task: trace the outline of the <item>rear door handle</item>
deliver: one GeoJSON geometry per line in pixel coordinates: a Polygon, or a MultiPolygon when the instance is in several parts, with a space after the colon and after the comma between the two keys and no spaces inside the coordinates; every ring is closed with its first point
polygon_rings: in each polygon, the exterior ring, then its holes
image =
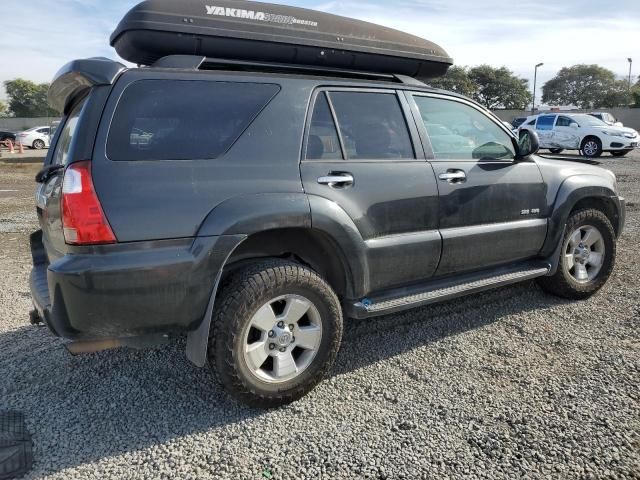
{"type": "Polygon", "coordinates": [[[467,179],[465,171],[460,170],[448,170],[447,172],[439,175],[439,180],[446,181],[450,183],[464,183],[467,179]]]}
{"type": "Polygon", "coordinates": [[[332,188],[343,188],[352,186],[354,183],[354,178],[351,174],[347,173],[331,173],[326,176],[321,177],[317,180],[319,184],[323,185],[327,185],[332,188]]]}

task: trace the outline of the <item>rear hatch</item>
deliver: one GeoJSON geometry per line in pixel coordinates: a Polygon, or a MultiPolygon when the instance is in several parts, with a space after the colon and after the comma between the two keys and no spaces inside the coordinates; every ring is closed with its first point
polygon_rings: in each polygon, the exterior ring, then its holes
{"type": "MultiPolygon", "coordinates": [[[[52,146],[37,177],[36,198],[37,215],[42,232],[32,236],[32,249],[34,264],[51,262],[68,252],[70,244],[74,244],[73,232],[65,231],[63,225],[63,209],[62,198],[64,178],[74,178],[70,169],[79,169],[82,165],[87,166],[91,160],[98,122],[112,84],[124,69],[124,65],[105,59],[88,59],[71,62],[61,69],[55,77],[50,89],[48,98],[51,105],[65,114],[52,140],[52,146]]],[[[77,202],[80,197],[70,197],[77,202]]],[[[76,181],[81,178],[75,174],[76,181]]],[[[71,185],[68,179],[67,188],[71,185]]]]}

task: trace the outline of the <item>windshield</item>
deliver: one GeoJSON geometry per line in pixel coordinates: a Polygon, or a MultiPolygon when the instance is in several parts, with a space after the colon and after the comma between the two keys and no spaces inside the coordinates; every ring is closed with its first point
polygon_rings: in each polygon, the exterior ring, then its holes
{"type": "Polygon", "coordinates": [[[590,115],[584,114],[577,114],[570,117],[577,122],[581,126],[591,126],[595,127],[602,126],[608,126],[608,124],[597,118],[590,115]]]}

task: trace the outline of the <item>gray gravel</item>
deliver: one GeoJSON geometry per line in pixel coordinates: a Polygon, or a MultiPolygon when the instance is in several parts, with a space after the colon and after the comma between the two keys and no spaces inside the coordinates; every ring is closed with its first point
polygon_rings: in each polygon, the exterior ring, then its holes
{"type": "Polygon", "coordinates": [[[619,245],[619,262],[611,282],[601,294],[585,302],[567,302],[543,294],[533,282],[373,321],[348,321],[343,348],[333,375],[301,402],[275,411],[263,412],[243,407],[230,400],[207,372],[191,366],[184,357],[184,342],[155,350],[139,352],[123,350],[73,358],[47,330],[28,326],[29,296],[27,282],[30,265],[27,234],[34,224],[31,180],[36,167],[0,165],[0,189],[18,189],[0,196],[0,407],[24,411],[35,442],[35,466],[28,478],[90,479],[125,478],[292,478],[640,478],[640,257],[640,155],[622,160],[603,159],[603,164],[619,175],[619,187],[629,202],[627,229],[619,245]]]}

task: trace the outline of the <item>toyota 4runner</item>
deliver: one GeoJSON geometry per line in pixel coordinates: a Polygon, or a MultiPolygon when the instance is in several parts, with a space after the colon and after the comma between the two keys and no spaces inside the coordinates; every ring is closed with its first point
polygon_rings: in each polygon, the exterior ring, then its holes
{"type": "Polygon", "coordinates": [[[572,299],[587,299],[604,285],[615,266],[616,240],[623,230],[625,210],[613,173],[593,166],[538,157],[535,132],[518,139],[488,110],[464,97],[434,88],[402,75],[307,69],[274,63],[233,62],[185,55],[165,58],[148,68],[130,68],[106,59],[75,60],[61,70],[51,86],[50,101],[66,112],[37,183],[36,203],[41,229],[31,235],[33,322],[44,321],[55,334],[70,340],[67,346],[72,353],[91,352],[113,347],[153,345],[174,334],[187,336],[187,357],[197,366],[211,365],[226,388],[242,401],[268,408],[296,400],[311,390],[329,372],[341,344],[343,318],[366,319],[534,278],[546,292],[572,299]]]}

